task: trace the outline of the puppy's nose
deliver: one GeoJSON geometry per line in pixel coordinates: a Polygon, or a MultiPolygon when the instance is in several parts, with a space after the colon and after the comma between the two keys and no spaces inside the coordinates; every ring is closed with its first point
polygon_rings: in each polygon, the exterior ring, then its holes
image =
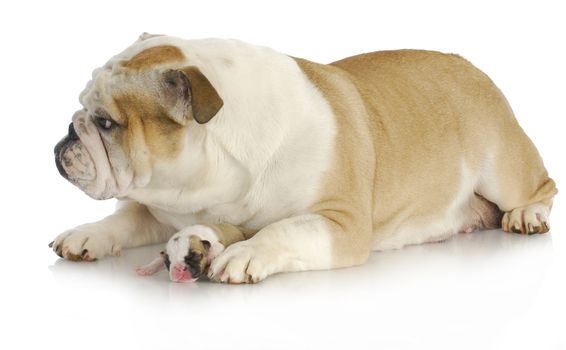
{"type": "Polygon", "coordinates": [[[187,266],[178,264],[174,266],[174,269],[178,271],[178,272],[182,272],[187,270],[187,266]]]}
{"type": "Polygon", "coordinates": [[[171,280],[175,282],[182,282],[189,281],[192,277],[189,271],[187,266],[181,263],[177,263],[171,267],[170,274],[171,280]]]}
{"type": "Polygon", "coordinates": [[[75,130],[72,122],[69,124],[68,131],[69,140],[72,141],[78,140],[79,138],[75,130]]]}

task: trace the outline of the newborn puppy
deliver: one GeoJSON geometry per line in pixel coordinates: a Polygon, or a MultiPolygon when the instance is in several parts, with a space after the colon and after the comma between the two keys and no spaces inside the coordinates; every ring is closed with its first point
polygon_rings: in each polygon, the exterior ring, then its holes
{"type": "Polygon", "coordinates": [[[220,243],[216,236],[206,234],[210,231],[203,230],[196,235],[194,228],[189,232],[185,231],[181,231],[172,236],[166,246],[166,250],[161,252],[160,256],[145,266],[136,267],[135,271],[139,275],[145,276],[152,275],[162,270],[164,267],[168,269],[171,281],[176,282],[191,282],[195,281],[204,274],[213,259],[224,250],[224,245],[220,243]]]}

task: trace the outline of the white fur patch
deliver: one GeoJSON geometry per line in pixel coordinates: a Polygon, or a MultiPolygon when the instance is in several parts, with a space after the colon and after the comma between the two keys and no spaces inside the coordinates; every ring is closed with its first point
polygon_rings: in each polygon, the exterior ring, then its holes
{"type": "Polygon", "coordinates": [[[288,218],[277,222],[266,227],[250,239],[236,243],[228,247],[224,253],[214,260],[209,270],[209,277],[224,282],[238,283],[251,282],[258,282],[275,273],[283,272],[325,269],[332,267],[332,245],[331,234],[325,220],[316,213],[288,218]]]}
{"type": "Polygon", "coordinates": [[[212,120],[202,126],[192,122],[187,126],[184,149],[174,161],[156,161],[151,182],[144,188],[134,189],[128,193],[128,197],[145,204],[160,221],[173,225],[178,229],[197,223],[227,223],[258,229],[283,218],[301,213],[315,201],[322,174],[329,166],[336,129],[332,109],[322,95],[307,78],[292,58],[267,48],[254,46],[231,40],[208,40],[186,41],[169,37],[155,37],[137,44],[111,60],[106,69],[111,69],[114,63],[132,56],[151,45],[172,44],[182,49],[188,61],[179,65],[195,65],[210,81],[224,101],[224,106],[212,120]]]}

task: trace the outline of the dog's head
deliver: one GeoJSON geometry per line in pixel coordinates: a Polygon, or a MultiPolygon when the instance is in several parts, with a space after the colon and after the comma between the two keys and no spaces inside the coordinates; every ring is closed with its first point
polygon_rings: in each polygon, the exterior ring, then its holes
{"type": "Polygon", "coordinates": [[[185,145],[187,127],[206,123],[217,114],[223,105],[223,101],[212,84],[196,66],[191,66],[182,50],[159,37],[142,35],[139,40],[122,54],[109,61],[105,66],[94,71],[92,79],[81,94],[80,99],[83,108],[76,112],[68,129],[68,134],[55,146],[55,158],[57,167],[62,176],[95,199],[105,199],[125,196],[130,190],[148,185],[155,169],[160,163],[176,158],[185,145]]]}

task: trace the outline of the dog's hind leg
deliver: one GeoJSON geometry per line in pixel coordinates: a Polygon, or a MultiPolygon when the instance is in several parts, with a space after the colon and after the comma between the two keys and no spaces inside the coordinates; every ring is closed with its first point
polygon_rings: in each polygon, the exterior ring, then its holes
{"type": "Polygon", "coordinates": [[[499,139],[493,153],[483,168],[480,182],[477,187],[477,192],[488,200],[496,204],[504,213],[501,223],[503,231],[527,234],[549,232],[549,226],[548,218],[552,205],[552,200],[557,191],[554,181],[549,177],[542,160],[534,145],[518,124],[510,110],[504,115],[499,117],[501,131],[498,135],[499,139]]]}

